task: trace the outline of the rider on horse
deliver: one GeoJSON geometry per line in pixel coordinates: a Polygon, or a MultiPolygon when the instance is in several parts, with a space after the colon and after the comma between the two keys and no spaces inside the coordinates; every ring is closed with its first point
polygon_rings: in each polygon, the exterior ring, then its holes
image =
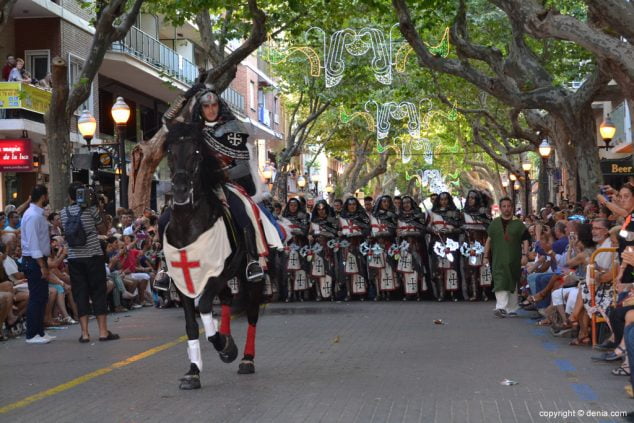
{"type": "Polygon", "coordinates": [[[254,203],[248,201],[248,197],[252,197],[255,202],[260,200],[264,191],[263,185],[259,180],[253,142],[249,142],[248,135],[243,126],[235,117],[226,103],[213,90],[205,89],[196,95],[197,100],[194,108],[193,121],[204,121],[204,126],[202,132],[204,141],[218,161],[222,164],[229,181],[233,183],[233,189],[227,189],[225,195],[230,209],[240,228],[244,230],[244,236],[248,254],[247,279],[251,281],[261,280],[264,276],[262,270],[266,265],[263,257],[268,254],[267,245],[259,220],[259,210],[254,203]],[[259,262],[258,257],[262,258],[259,262]]]}

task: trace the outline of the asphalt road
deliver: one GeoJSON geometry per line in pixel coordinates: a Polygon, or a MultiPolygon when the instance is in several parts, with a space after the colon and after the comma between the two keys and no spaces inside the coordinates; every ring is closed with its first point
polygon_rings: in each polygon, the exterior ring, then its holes
{"type": "MultiPolygon", "coordinates": [[[[188,368],[182,309],[148,309],[110,316],[112,330],[123,336],[118,342],[78,344],[79,326],[55,332],[59,339],[48,345],[26,345],[23,338],[0,343],[0,422],[398,422],[530,422],[625,421],[609,413],[634,410],[634,401],[627,398],[622,390],[628,379],[609,374],[614,366],[591,363],[592,349],[567,346],[568,340],[555,338],[527,317],[500,319],[492,317],[493,303],[457,303],[413,302],[272,304],[265,307],[259,322],[256,346],[256,374],[237,375],[238,360],[231,364],[222,364],[210,343],[203,342],[202,390],[179,391],[178,379],[188,368]],[[501,385],[504,379],[516,381],[516,386],[501,385]],[[442,318],[443,325],[433,323],[442,318]]],[[[241,352],[246,334],[246,319],[237,316],[232,323],[233,333],[241,352]]],[[[92,320],[93,335],[97,336],[96,323],[92,320]]]]}

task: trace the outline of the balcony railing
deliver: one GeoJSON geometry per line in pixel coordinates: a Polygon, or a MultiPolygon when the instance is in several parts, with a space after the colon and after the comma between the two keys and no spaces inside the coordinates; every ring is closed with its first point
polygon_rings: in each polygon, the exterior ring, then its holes
{"type": "Polygon", "coordinates": [[[222,92],[221,96],[233,110],[243,114],[245,113],[244,104],[244,96],[236,91],[230,87],[228,87],[222,92]]]}
{"type": "Polygon", "coordinates": [[[131,55],[153,66],[168,76],[190,85],[194,83],[198,75],[197,67],[192,63],[153,37],[133,26],[123,40],[113,43],[111,47],[111,51],[122,52],[131,55]]]}

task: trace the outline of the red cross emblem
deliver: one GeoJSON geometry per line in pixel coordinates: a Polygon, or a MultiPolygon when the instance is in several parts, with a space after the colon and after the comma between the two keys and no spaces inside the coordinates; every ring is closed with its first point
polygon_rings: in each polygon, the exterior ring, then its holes
{"type": "Polygon", "coordinates": [[[187,261],[187,252],[184,250],[180,252],[180,257],[181,261],[176,262],[172,260],[171,265],[175,268],[180,268],[182,269],[188,291],[193,294],[195,292],[193,283],[190,272],[190,269],[200,267],[200,261],[193,261],[191,262],[187,261]]]}

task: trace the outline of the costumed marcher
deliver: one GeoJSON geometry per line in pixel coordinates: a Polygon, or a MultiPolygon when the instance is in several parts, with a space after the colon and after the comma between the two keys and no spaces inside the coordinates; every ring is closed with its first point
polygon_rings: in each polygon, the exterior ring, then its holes
{"type": "Polygon", "coordinates": [[[343,260],[339,263],[343,266],[343,272],[346,276],[346,282],[345,287],[340,284],[340,280],[337,281],[336,288],[338,292],[338,298],[345,292],[345,301],[349,301],[352,295],[360,295],[362,300],[367,295],[368,271],[366,257],[360,252],[360,247],[370,234],[370,218],[359,202],[355,197],[350,197],[345,200],[339,220],[340,230],[343,238],[342,245],[343,252],[341,256],[343,260]]]}
{"type": "Polygon", "coordinates": [[[452,299],[457,302],[456,292],[460,291],[461,281],[460,283],[459,237],[463,223],[462,213],[456,207],[452,196],[447,192],[442,192],[435,199],[428,221],[428,227],[430,234],[429,248],[433,251],[431,255],[432,279],[432,290],[435,297],[438,301],[444,301],[446,292],[450,293],[452,299]]]}
{"type": "Polygon", "coordinates": [[[399,284],[396,273],[396,261],[394,257],[392,247],[395,243],[396,230],[397,226],[397,217],[395,208],[390,195],[383,195],[378,198],[373,208],[371,220],[372,236],[374,243],[369,246],[368,255],[368,266],[370,269],[370,280],[373,280],[375,285],[377,294],[374,298],[376,302],[380,298],[389,301],[391,292],[397,289],[399,284]]]}
{"type": "Polygon", "coordinates": [[[485,265],[490,261],[493,278],[493,285],[497,303],[494,313],[498,318],[516,314],[518,308],[517,287],[521,274],[521,270],[528,262],[527,256],[529,249],[530,235],[525,225],[519,220],[513,218],[513,204],[510,198],[504,196],[499,203],[501,216],[493,220],[488,229],[488,237],[485,248],[485,265]]]}
{"type": "Polygon", "coordinates": [[[481,192],[474,190],[470,190],[467,195],[466,205],[463,209],[464,221],[464,241],[461,247],[462,259],[462,267],[464,280],[463,289],[463,296],[471,301],[477,300],[478,296],[487,301],[486,289],[490,288],[491,283],[490,270],[487,266],[483,266],[483,255],[487,237],[487,229],[491,221],[491,217],[489,203],[489,198],[481,192]]]}
{"type": "Polygon", "coordinates": [[[336,256],[339,254],[335,251],[338,240],[336,239],[338,235],[338,221],[332,209],[325,200],[319,200],[314,207],[311,217],[311,221],[309,231],[309,239],[312,238],[313,242],[310,253],[312,257],[311,264],[311,277],[317,281],[316,286],[316,298],[318,302],[322,299],[334,299],[333,294],[333,284],[337,279],[338,269],[336,256]]]}
{"type": "Polygon", "coordinates": [[[305,212],[301,202],[295,198],[291,198],[288,202],[281,216],[290,222],[290,236],[286,242],[286,253],[287,263],[286,268],[288,272],[287,278],[288,288],[288,297],[284,300],[289,303],[296,295],[299,300],[303,301],[303,292],[310,288],[310,281],[308,277],[308,263],[305,257],[300,254],[302,248],[309,245],[307,235],[308,235],[309,217],[305,212]]]}
{"type": "Polygon", "coordinates": [[[428,290],[427,280],[429,276],[428,269],[428,256],[425,241],[425,227],[426,217],[416,202],[411,196],[406,195],[402,197],[400,210],[398,217],[397,235],[401,242],[398,248],[399,256],[397,270],[402,276],[403,280],[403,300],[405,301],[410,297],[415,297],[420,301],[420,293],[428,290]]]}

